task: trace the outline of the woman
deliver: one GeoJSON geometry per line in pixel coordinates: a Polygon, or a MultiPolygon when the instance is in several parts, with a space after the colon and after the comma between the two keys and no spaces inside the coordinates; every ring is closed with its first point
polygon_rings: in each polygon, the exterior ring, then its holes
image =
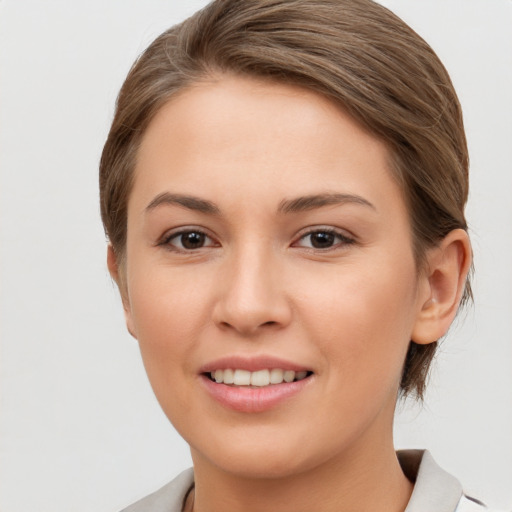
{"type": "Polygon", "coordinates": [[[128,511],[290,510],[481,511],[485,507],[464,495],[459,482],[438,467],[427,452],[394,452],[392,432],[397,396],[413,394],[421,398],[437,340],[446,333],[460,305],[472,295],[467,279],[472,256],[464,213],[468,190],[468,156],[459,103],[444,67],[427,44],[391,12],[368,0],[228,0],[215,2],[155,40],[132,68],[120,93],[115,117],[101,159],[100,180],[102,217],[109,240],[108,265],[122,296],[128,330],[138,341],[151,385],[166,415],[190,446],[194,467],[167,486],[130,507],[128,511]]]}

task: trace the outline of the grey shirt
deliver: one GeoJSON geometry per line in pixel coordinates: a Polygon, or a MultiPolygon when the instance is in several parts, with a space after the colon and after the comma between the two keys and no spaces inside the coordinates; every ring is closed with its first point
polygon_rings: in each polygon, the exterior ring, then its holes
{"type": "MultiPolygon", "coordinates": [[[[482,512],[488,509],[479,501],[464,495],[462,487],[458,480],[438,466],[428,451],[418,450],[404,450],[397,452],[398,459],[405,474],[414,485],[414,489],[405,512],[482,512]]],[[[162,488],[128,507],[121,512],[181,512],[186,496],[193,484],[193,469],[188,469],[162,488]]]]}

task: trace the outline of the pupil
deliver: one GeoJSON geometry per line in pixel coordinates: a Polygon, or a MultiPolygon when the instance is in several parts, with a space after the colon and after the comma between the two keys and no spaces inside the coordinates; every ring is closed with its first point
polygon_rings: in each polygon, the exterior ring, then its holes
{"type": "Polygon", "coordinates": [[[334,242],[334,234],[326,232],[319,232],[311,235],[311,242],[313,247],[318,248],[324,248],[332,246],[334,242]]]}
{"type": "Polygon", "coordinates": [[[199,248],[203,246],[204,242],[205,235],[201,233],[195,232],[189,232],[191,233],[186,233],[181,236],[181,242],[184,248],[189,249],[194,249],[199,248]]]}

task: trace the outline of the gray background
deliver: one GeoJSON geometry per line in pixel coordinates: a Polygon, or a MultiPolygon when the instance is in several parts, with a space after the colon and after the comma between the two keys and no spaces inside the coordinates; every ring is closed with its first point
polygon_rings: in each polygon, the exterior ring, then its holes
{"type": "MultiPolygon", "coordinates": [[[[159,486],[190,464],[187,448],[165,419],[149,389],[135,342],[125,331],[120,303],[105,266],[105,241],[100,222],[97,195],[97,163],[112,115],[116,94],[132,61],[157,34],[206,3],[198,0],[90,0],[86,2],[23,0],[0,0],[0,220],[1,224],[0,479],[0,511],[5,512],[57,512],[114,511],[159,486]]],[[[413,26],[436,50],[449,69],[463,105],[471,154],[471,196],[468,212],[476,262],[475,307],[452,330],[439,354],[424,407],[404,404],[397,418],[396,443],[398,447],[429,447],[438,461],[490,505],[512,507],[512,79],[512,2],[508,0],[388,0],[383,2],[413,26]]]]}

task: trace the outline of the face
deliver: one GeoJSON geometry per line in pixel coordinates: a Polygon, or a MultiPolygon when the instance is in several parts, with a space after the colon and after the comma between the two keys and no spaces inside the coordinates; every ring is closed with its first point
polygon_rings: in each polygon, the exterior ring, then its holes
{"type": "Polygon", "coordinates": [[[182,92],[161,109],[148,128],[138,154],[134,186],[129,200],[124,299],[128,328],[138,340],[148,376],[163,410],[191,447],[195,464],[204,464],[245,475],[287,475],[380,450],[392,441],[392,419],[403,362],[419,311],[425,299],[413,256],[409,219],[401,192],[391,175],[386,147],[325,98],[298,88],[223,75],[182,92]]]}

